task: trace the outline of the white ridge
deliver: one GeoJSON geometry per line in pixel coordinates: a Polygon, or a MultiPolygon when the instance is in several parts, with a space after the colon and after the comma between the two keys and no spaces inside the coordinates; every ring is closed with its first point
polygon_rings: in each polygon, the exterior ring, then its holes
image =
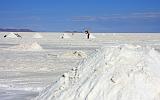
{"type": "Polygon", "coordinates": [[[155,50],[149,47],[136,46],[130,45],[125,45],[121,46],[116,46],[103,48],[99,50],[98,50],[92,55],[86,59],[83,60],[80,65],[73,68],[70,72],[66,73],[54,84],[50,86],[40,93],[40,95],[34,100],[160,100],[160,72],[159,68],[160,64],[160,53],[155,50]]]}
{"type": "Polygon", "coordinates": [[[15,34],[11,32],[11,33],[6,36],[8,38],[18,38],[15,34]]]}

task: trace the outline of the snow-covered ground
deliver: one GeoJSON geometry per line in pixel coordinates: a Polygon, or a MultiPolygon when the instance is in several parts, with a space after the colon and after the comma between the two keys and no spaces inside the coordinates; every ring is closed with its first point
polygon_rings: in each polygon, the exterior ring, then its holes
{"type": "Polygon", "coordinates": [[[160,100],[160,86],[159,88],[160,79],[159,69],[160,63],[160,36],[158,33],[154,34],[148,33],[139,34],[123,33],[119,34],[111,33],[96,33],[92,35],[97,38],[91,39],[86,39],[86,35],[81,33],[64,33],[56,32],[54,33],[50,32],[46,33],[26,32],[17,32],[23,38],[4,38],[3,36],[10,33],[5,32],[1,32],[0,37],[0,100],[32,100],[30,99],[39,100],[104,100],[108,99],[109,100],[160,100]],[[67,36],[71,38],[61,38],[61,36],[67,36]]]}

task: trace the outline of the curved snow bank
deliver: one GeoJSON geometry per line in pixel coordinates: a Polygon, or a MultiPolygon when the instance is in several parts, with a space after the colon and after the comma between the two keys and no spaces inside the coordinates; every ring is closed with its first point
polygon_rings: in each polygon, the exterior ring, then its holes
{"type": "Polygon", "coordinates": [[[65,39],[67,39],[71,38],[67,33],[63,33],[61,37],[60,35],[60,38],[65,39]]]}
{"type": "Polygon", "coordinates": [[[62,58],[86,58],[87,56],[85,52],[81,51],[69,51],[71,52],[66,52],[60,55],[59,57],[62,58]]]}
{"type": "Polygon", "coordinates": [[[7,49],[12,50],[25,51],[42,51],[44,49],[36,42],[32,43],[24,44],[20,44],[9,48],[7,49]]]}
{"type": "Polygon", "coordinates": [[[43,91],[40,94],[35,100],[160,100],[160,64],[160,53],[155,50],[149,47],[145,47],[128,45],[123,45],[125,46],[118,46],[103,48],[99,50],[98,50],[92,55],[80,63],[80,65],[74,68],[69,72],[64,74],[57,82],[52,85],[48,87],[43,91]]]}
{"type": "Polygon", "coordinates": [[[37,33],[35,34],[34,34],[33,38],[43,38],[43,36],[41,34],[37,33]]]}

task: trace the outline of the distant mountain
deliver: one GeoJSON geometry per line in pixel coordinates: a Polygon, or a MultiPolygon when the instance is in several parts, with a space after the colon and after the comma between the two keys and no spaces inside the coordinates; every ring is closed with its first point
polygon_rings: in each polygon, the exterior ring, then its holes
{"type": "Polygon", "coordinates": [[[0,28],[0,32],[35,32],[33,30],[27,29],[7,29],[9,28],[6,29],[0,28]]]}
{"type": "Polygon", "coordinates": [[[82,33],[82,31],[65,31],[63,32],[72,33],[82,33]]]}

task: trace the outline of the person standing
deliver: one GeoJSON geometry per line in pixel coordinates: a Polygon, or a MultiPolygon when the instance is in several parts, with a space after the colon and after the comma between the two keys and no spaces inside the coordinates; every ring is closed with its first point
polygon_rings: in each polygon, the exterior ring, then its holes
{"type": "Polygon", "coordinates": [[[91,38],[90,37],[90,34],[88,30],[87,31],[86,29],[85,34],[87,34],[87,39],[91,38]]]}

